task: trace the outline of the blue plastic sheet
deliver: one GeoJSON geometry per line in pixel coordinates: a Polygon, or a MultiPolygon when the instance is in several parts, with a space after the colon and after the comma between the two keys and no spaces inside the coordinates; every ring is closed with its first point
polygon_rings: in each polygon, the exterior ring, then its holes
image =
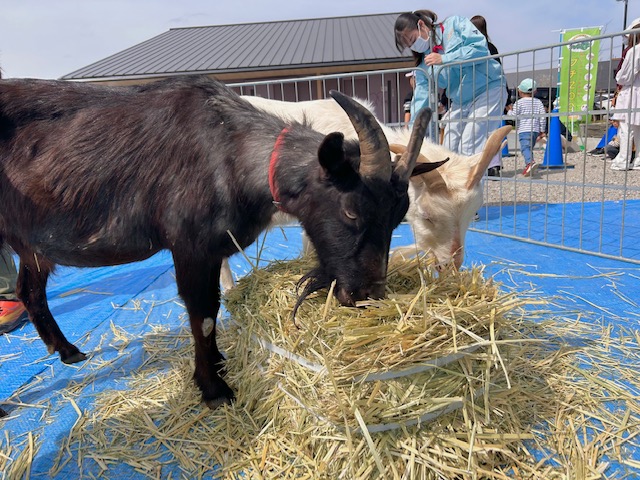
{"type": "MultiPolygon", "coordinates": [[[[0,402],[13,397],[17,391],[22,405],[3,404],[11,416],[0,420],[0,427],[17,446],[31,432],[41,444],[32,464],[32,477],[50,478],[49,470],[78,417],[76,409],[91,411],[96,394],[106,390],[125,388],[123,377],[139,368],[144,360],[141,338],[159,323],[176,332],[185,325],[184,308],[177,294],[171,255],[164,251],[145,261],[121,266],[90,269],[59,268],[49,283],[48,294],[51,310],[68,339],[91,357],[85,363],[69,366],[63,365],[57,355],[48,355],[33,326],[28,324],[8,335],[0,336],[0,402]],[[93,375],[89,391],[71,399],[59,396],[60,390],[93,375]],[[133,339],[124,346],[105,339],[120,325],[133,339]],[[42,408],[36,406],[44,400],[50,400],[54,421],[42,421],[42,408]],[[111,362],[98,369],[91,369],[91,365],[98,362],[111,362]]],[[[493,276],[507,288],[520,288],[524,285],[534,288],[544,297],[559,295],[567,305],[557,305],[558,310],[593,312],[593,320],[612,325],[614,330],[622,328],[637,328],[638,313],[625,298],[636,298],[640,289],[640,267],[634,264],[551,248],[484,233],[470,231],[467,237],[465,266],[484,264],[487,276],[493,276]],[[617,272],[615,283],[599,273],[617,272]]],[[[533,225],[545,216],[549,225],[566,225],[579,216],[579,206],[541,205],[513,217],[513,213],[495,208],[482,209],[478,226],[498,230],[507,223],[517,230],[528,229],[542,235],[533,225]]],[[[273,259],[296,258],[301,252],[301,230],[297,225],[273,230],[245,251],[250,258],[260,258],[262,265],[273,259]]],[[[606,228],[614,238],[605,238],[605,244],[622,245],[633,253],[640,248],[640,234],[622,242],[615,228],[606,228]]],[[[392,248],[414,242],[410,226],[403,223],[394,233],[392,248]]],[[[229,261],[236,276],[245,275],[253,266],[239,253],[229,261]]],[[[55,478],[77,478],[89,474],[71,460],[55,478]]],[[[111,478],[146,478],[131,467],[124,465],[108,471],[111,478]]],[[[606,473],[611,478],[626,474],[639,474],[613,462],[606,473]]],[[[599,204],[591,207],[593,224],[600,231],[600,217],[606,213],[599,204]]],[[[634,211],[628,210],[627,228],[639,228],[637,204],[634,211]]],[[[628,457],[640,462],[640,449],[629,448],[628,457]]],[[[564,243],[576,242],[575,238],[565,233],[564,243]]],[[[620,223],[624,219],[612,215],[606,220],[620,223]]],[[[180,471],[170,472],[163,470],[163,475],[181,476],[180,471]]],[[[12,459],[21,453],[22,447],[12,450],[12,459]]],[[[545,239],[558,234],[548,230],[545,239]]]]}

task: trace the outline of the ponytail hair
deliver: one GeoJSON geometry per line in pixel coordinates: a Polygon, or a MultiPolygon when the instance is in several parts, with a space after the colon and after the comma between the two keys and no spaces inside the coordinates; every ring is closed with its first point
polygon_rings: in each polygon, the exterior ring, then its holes
{"type": "Polygon", "coordinates": [[[413,12],[416,16],[426,24],[428,28],[432,29],[436,23],[438,18],[436,13],[430,10],[417,10],[413,12]]]}

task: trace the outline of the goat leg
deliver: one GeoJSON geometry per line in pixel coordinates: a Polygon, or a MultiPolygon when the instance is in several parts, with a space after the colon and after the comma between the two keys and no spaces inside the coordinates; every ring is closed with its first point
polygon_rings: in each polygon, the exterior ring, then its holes
{"type": "Polygon", "coordinates": [[[194,380],[202,392],[203,400],[210,408],[214,409],[223,404],[231,402],[234,398],[234,393],[221,376],[224,372],[224,359],[218,349],[216,341],[216,320],[220,304],[219,280],[220,276],[221,261],[209,262],[204,259],[192,259],[187,256],[177,255],[174,250],[174,259],[178,292],[184,301],[189,317],[195,348],[195,365],[194,380]]]}
{"type": "Polygon", "coordinates": [[[49,353],[59,352],[62,362],[69,364],[80,362],[88,357],[67,340],[50,312],[46,296],[46,286],[53,264],[41,256],[32,255],[24,256],[20,252],[20,266],[16,289],[17,296],[24,304],[31,321],[35,326],[40,337],[47,347],[49,353]]]}

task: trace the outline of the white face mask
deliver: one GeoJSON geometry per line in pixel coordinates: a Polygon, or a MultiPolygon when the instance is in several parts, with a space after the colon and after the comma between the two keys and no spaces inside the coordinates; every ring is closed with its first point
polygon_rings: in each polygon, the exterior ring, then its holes
{"type": "Polygon", "coordinates": [[[426,40],[419,36],[410,48],[413,51],[417,53],[424,53],[428,51],[430,47],[430,43],[429,40],[426,40]]]}
{"type": "Polygon", "coordinates": [[[424,53],[430,49],[430,38],[425,40],[421,35],[420,29],[418,26],[418,36],[414,43],[410,47],[411,50],[417,53],[424,53]]]}

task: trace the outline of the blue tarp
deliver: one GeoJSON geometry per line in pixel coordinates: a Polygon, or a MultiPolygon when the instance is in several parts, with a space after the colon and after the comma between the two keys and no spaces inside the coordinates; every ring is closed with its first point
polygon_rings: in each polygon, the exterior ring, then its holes
{"type": "MultiPolygon", "coordinates": [[[[162,324],[172,331],[181,329],[184,324],[184,309],[177,295],[171,255],[164,252],[142,262],[115,267],[89,269],[59,268],[49,281],[48,295],[51,311],[69,340],[91,357],[85,363],[71,366],[62,365],[57,355],[48,355],[33,326],[28,324],[8,335],[0,336],[0,401],[13,398],[17,391],[23,406],[3,405],[12,415],[0,421],[0,426],[17,444],[30,431],[42,443],[32,463],[32,476],[49,478],[49,470],[78,417],[72,402],[56,395],[57,391],[93,375],[90,392],[85,391],[74,400],[80,410],[92,410],[95,395],[107,389],[123,388],[123,377],[141,366],[143,361],[142,336],[152,330],[152,325],[162,324]],[[113,343],[112,329],[121,325],[132,338],[128,344],[113,343]],[[43,422],[41,403],[53,398],[54,422],[43,422]],[[113,363],[94,370],[91,364],[107,361],[113,363]]],[[[629,299],[637,299],[640,291],[640,267],[631,263],[561,250],[485,233],[471,231],[467,236],[465,267],[480,264],[486,265],[486,276],[493,276],[508,288],[520,288],[531,285],[546,298],[560,293],[570,311],[594,312],[594,317],[616,329],[626,328],[638,329],[639,311],[629,299]],[[617,272],[615,283],[598,273],[617,272]]],[[[478,225],[497,230],[501,224],[513,225],[514,229],[530,228],[543,216],[557,218],[557,225],[569,223],[581,205],[565,206],[537,206],[515,220],[507,211],[494,208],[483,209],[478,225]]],[[[272,259],[296,258],[301,251],[301,230],[297,225],[274,230],[246,251],[250,257],[259,256],[263,264],[272,259]]],[[[394,234],[392,247],[413,243],[410,225],[402,224],[394,234]]],[[[235,255],[230,262],[235,275],[244,275],[252,266],[240,255],[235,255]]],[[[109,472],[115,478],[145,478],[130,467],[124,466],[109,472]]],[[[80,473],[76,464],[71,460],[55,478],[78,478],[80,473]]],[[[640,235],[635,235],[623,243],[626,248],[638,250],[640,235]]],[[[595,226],[603,213],[599,204],[591,207],[595,226]]],[[[614,462],[606,474],[614,476],[625,470],[614,462]]],[[[629,449],[629,456],[640,463],[640,449],[629,449]]],[[[640,224],[636,215],[633,222],[626,220],[627,227],[639,228],[640,224]]],[[[538,233],[541,240],[552,236],[552,232],[538,233]]],[[[10,452],[14,460],[23,448],[10,452]]],[[[576,241],[566,234],[563,243],[576,241]]],[[[614,227],[603,232],[617,232],[614,227]]],[[[611,244],[620,244],[617,237],[611,244]]]]}

